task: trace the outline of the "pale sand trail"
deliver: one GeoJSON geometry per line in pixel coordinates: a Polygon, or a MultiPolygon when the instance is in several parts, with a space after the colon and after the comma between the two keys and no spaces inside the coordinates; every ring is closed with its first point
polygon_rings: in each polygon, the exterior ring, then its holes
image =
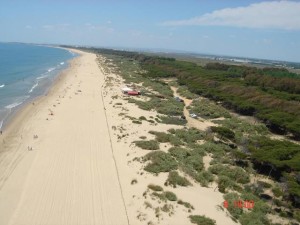
{"type": "Polygon", "coordinates": [[[117,225],[128,224],[126,212],[116,166],[114,159],[101,93],[104,77],[96,63],[94,54],[80,52],[81,56],[73,60],[72,65],[60,79],[48,96],[39,101],[33,106],[28,106],[23,114],[16,118],[20,123],[13,134],[5,139],[5,145],[1,144],[0,165],[0,224],[23,225],[63,225],[67,224],[74,225],[106,224],[117,225]],[[27,150],[27,146],[33,146],[32,152],[27,150]],[[49,109],[53,111],[53,116],[49,115],[49,109]],[[32,138],[35,134],[39,135],[37,139],[32,138]]]}

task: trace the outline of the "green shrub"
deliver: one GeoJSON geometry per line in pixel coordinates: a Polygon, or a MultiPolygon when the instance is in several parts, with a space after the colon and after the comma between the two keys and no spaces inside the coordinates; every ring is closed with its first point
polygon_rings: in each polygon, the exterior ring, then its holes
{"type": "Polygon", "coordinates": [[[170,116],[158,116],[160,120],[158,121],[161,123],[167,124],[180,125],[184,125],[188,122],[187,121],[178,117],[170,116]]]}
{"type": "Polygon", "coordinates": [[[211,172],[207,171],[202,171],[200,172],[194,177],[196,181],[200,183],[202,185],[200,186],[207,187],[208,187],[208,184],[212,182],[214,179],[214,178],[211,172]]]}
{"type": "Polygon", "coordinates": [[[163,191],[163,188],[161,186],[152,184],[150,184],[149,183],[148,188],[154,191],[163,191]]]}
{"type": "Polygon", "coordinates": [[[137,146],[143,149],[150,150],[158,150],[159,148],[159,143],[155,140],[150,140],[148,141],[136,141],[134,142],[136,146],[137,146]]]}
{"type": "Polygon", "coordinates": [[[205,216],[195,215],[190,215],[189,217],[191,222],[198,225],[216,225],[216,221],[205,216]]]}
{"type": "Polygon", "coordinates": [[[217,105],[213,102],[209,100],[205,99],[200,99],[202,100],[194,100],[190,106],[190,112],[192,112],[198,114],[200,117],[208,119],[213,119],[221,117],[230,118],[232,118],[231,117],[228,111],[221,106],[217,105]]]}
{"type": "Polygon", "coordinates": [[[217,127],[213,126],[211,127],[210,127],[212,131],[212,132],[216,133],[222,138],[224,137],[228,139],[233,140],[235,139],[235,133],[231,130],[227,128],[223,127],[217,127]]]}
{"type": "Polygon", "coordinates": [[[178,147],[172,147],[168,150],[169,152],[169,153],[179,161],[183,161],[185,159],[189,156],[191,155],[191,151],[188,150],[184,148],[178,147]]]}
{"type": "Polygon", "coordinates": [[[163,143],[170,142],[170,138],[172,135],[162,132],[150,131],[149,132],[149,133],[154,135],[156,136],[156,140],[161,143],[163,143]]]}
{"type": "Polygon", "coordinates": [[[240,216],[239,221],[241,224],[242,225],[253,225],[251,224],[259,225],[263,225],[270,224],[270,223],[265,214],[261,212],[255,212],[251,211],[253,212],[244,213],[240,216]]]}
{"type": "Polygon", "coordinates": [[[197,97],[197,95],[190,92],[186,86],[179,86],[177,90],[177,94],[178,93],[182,96],[188,99],[192,99],[197,97]]]}
{"type": "Polygon", "coordinates": [[[163,201],[166,201],[167,200],[164,192],[162,193],[153,192],[152,195],[158,198],[163,201]]]}
{"type": "Polygon", "coordinates": [[[218,182],[218,188],[220,192],[225,193],[227,188],[229,188],[233,189],[234,185],[235,187],[235,182],[231,179],[229,177],[220,175],[218,178],[217,184],[218,182]]]}
{"type": "Polygon", "coordinates": [[[229,193],[224,195],[224,199],[228,202],[228,206],[227,209],[233,218],[233,219],[237,220],[242,215],[243,211],[243,209],[238,207],[236,207],[235,202],[240,200],[240,198],[238,194],[234,193],[229,193]]]}
{"type": "Polygon", "coordinates": [[[295,212],[294,210],[293,218],[297,220],[299,223],[300,221],[300,210],[296,210],[295,212]]]}
{"type": "Polygon", "coordinates": [[[146,117],[142,116],[141,117],[140,115],[139,120],[147,120],[146,117]]]}
{"type": "Polygon", "coordinates": [[[137,120],[133,120],[132,123],[138,124],[142,124],[142,122],[137,120]]]}
{"type": "Polygon", "coordinates": [[[179,175],[177,171],[171,171],[170,173],[169,171],[169,175],[168,178],[166,182],[167,185],[172,185],[170,186],[176,187],[177,185],[182,186],[188,186],[192,184],[186,179],[186,178],[179,175]]]}
{"type": "Polygon", "coordinates": [[[181,139],[176,138],[174,135],[162,132],[151,131],[148,133],[150,133],[156,136],[156,140],[161,143],[165,143],[168,142],[175,146],[179,146],[183,144],[180,140],[181,139]]]}
{"type": "Polygon", "coordinates": [[[218,165],[213,165],[209,167],[209,171],[210,171],[214,174],[218,175],[226,176],[235,182],[239,183],[244,184],[248,183],[250,180],[249,174],[239,167],[231,167],[224,165],[216,164],[218,165]]]}
{"type": "Polygon", "coordinates": [[[190,209],[194,209],[194,208],[189,202],[181,201],[183,200],[178,200],[177,203],[181,205],[183,205],[187,208],[190,209]]]}
{"type": "Polygon", "coordinates": [[[257,181],[258,185],[259,185],[264,188],[270,188],[273,186],[271,184],[263,181],[257,181]]]}
{"type": "Polygon", "coordinates": [[[170,143],[174,146],[178,146],[183,145],[182,141],[174,136],[172,134],[170,137],[170,143]]]}
{"type": "Polygon", "coordinates": [[[166,191],[165,194],[165,198],[166,196],[167,200],[172,201],[177,201],[177,197],[176,194],[172,193],[174,192],[166,191]]]}
{"type": "Polygon", "coordinates": [[[144,160],[146,161],[150,160],[151,161],[144,169],[149,172],[153,173],[168,172],[172,170],[176,170],[178,167],[178,165],[176,161],[168,154],[162,151],[156,151],[154,152],[148,153],[145,157],[144,155],[144,160]]]}
{"type": "Polygon", "coordinates": [[[204,166],[202,156],[199,155],[195,152],[188,150],[184,148],[177,147],[173,147],[169,149],[170,154],[174,157],[175,157],[177,161],[178,161],[185,172],[188,170],[199,172],[203,169],[204,166]]]}
{"type": "Polygon", "coordinates": [[[279,187],[276,187],[272,188],[272,190],[273,194],[277,197],[279,197],[283,196],[283,193],[279,187]]]}
{"type": "Polygon", "coordinates": [[[201,131],[195,128],[191,128],[187,129],[175,129],[177,130],[171,129],[169,130],[170,134],[172,132],[176,138],[177,138],[186,143],[191,144],[189,143],[194,143],[198,140],[202,140],[203,139],[205,135],[204,132],[201,131]]]}

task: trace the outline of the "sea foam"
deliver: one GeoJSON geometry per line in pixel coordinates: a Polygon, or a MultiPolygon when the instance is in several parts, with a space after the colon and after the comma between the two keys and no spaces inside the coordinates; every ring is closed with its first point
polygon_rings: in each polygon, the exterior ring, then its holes
{"type": "Polygon", "coordinates": [[[31,88],[28,93],[30,93],[38,86],[38,82],[34,84],[31,88]]]}

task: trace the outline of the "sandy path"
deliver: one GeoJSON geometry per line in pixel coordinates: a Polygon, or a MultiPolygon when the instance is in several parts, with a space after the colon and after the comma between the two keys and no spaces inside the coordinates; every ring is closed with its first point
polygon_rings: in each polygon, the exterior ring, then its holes
{"type": "Polygon", "coordinates": [[[187,122],[187,124],[189,127],[193,127],[198,129],[201,130],[205,130],[209,127],[211,126],[215,126],[217,125],[207,120],[202,121],[197,119],[193,118],[190,117],[190,114],[187,108],[192,102],[194,100],[188,99],[182,96],[177,93],[177,88],[173,86],[172,86],[170,87],[174,94],[174,96],[176,96],[180,97],[183,101],[185,105],[184,108],[183,113],[186,118],[187,122]]]}
{"type": "Polygon", "coordinates": [[[5,147],[3,143],[0,148],[8,151],[1,151],[0,170],[1,185],[0,194],[0,224],[41,225],[47,224],[52,225],[68,224],[72,225],[93,224],[128,224],[124,202],[111,146],[104,106],[101,96],[101,90],[104,78],[96,63],[94,54],[83,53],[83,55],[73,61],[71,66],[48,96],[36,104],[31,111],[24,116],[18,130],[6,140],[5,147]],[[28,146],[33,147],[32,151],[27,150],[28,146]],[[49,115],[52,110],[54,116],[49,115]],[[7,144],[13,140],[14,144],[7,144]],[[32,138],[36,134],[38,138],[32,138]]]}

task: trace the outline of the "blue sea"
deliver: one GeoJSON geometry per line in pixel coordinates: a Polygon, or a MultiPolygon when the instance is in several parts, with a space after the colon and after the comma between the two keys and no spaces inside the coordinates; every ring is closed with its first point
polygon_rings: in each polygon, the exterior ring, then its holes
{"type": "Polygon", "coordinates": [[[1,130],[12,114],[25,103],[31,101],[38,96],[44,95],[47,91],[59,73],[68,66],[68,61],[77,55],[67,50],[30,44],[10,43],[0,43],[0,128],[1,130]]]}

